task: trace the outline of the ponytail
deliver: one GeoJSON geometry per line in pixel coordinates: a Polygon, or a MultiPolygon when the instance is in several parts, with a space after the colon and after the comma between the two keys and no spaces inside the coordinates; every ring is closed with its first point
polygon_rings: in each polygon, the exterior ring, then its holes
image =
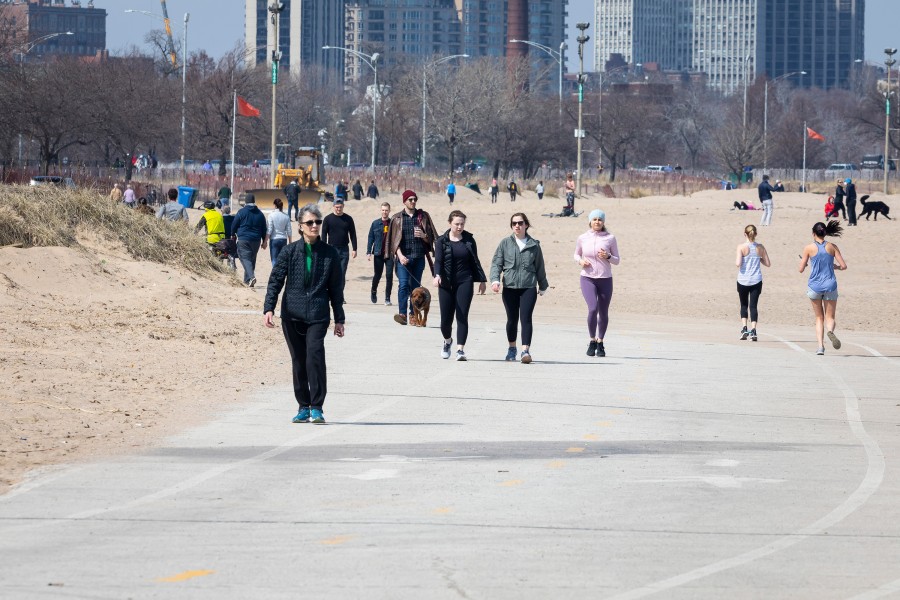
{"type": "Polygon", "coordinates": [[[823,239],[827,236],[834,237],[841,237],[843,230],[838,220],[830,220],[827,225],[821,222],[816,223],[811,230],[815,236],[823,239]]]}

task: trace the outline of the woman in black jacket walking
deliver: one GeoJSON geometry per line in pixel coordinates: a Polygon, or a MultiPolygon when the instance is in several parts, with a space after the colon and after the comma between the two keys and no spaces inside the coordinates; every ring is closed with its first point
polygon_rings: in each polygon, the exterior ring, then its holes
{"type": "Polygon", "coordinates": [[[297,423],[310,422],[324,425],[323,405],[327,391],[327,382],[324,339],[333,312],[335,324],[334,335],[343,338],[345,317],[343,307],[343,279],[340,257],[336,249],[320,240],[319,231],[323,218],[316,204],[309,204],[300,210],[299,227],[302,239],[285,247],[279,255],[270,275],[264,305],[265,327],[274,328],[274,311],[281,289],[285,290],[281,300],[282,328],[292,361],[294,393],[300,409],[291,422],[297,423]]]}
{"type": "Polygon", "coordinates": [[[456,361],[466,361],[464,349],[468,333],[468,315],[474,293],[474,282],[479,282],[479,294],[485,294],[487,280],[477,254],[477,246],[473,235],[465,230],[466,216],[460,210],[455,210],[450,213],[448,220],[450,227],[445,233],[437,238],[435,244],[435,273],[434,284],[438,289],[441,318],[441,331],[444,338],[441,356],[445,359],[449,359],[452,342],[452,329],[454,314],[456,318],[458,343],[456,361]]]}

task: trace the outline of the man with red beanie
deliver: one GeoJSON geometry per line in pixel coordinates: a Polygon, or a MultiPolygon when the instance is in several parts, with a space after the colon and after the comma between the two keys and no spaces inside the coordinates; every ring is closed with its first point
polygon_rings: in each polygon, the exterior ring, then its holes
{"type": "Polygon", "coordinates": [[[421,285],[426,258],[431,266],[434,249],[434,242],[438,235],[430,215],[425,211],[417,208],[418,197],[413,190],[405,190],[402,195],[404,209],[391,217],[388,233],[388,256],[395,258],[399,289],[398,313],[393,320],[402,325],[416,325],[414,314],[409,302],[411,290],[421,285]]]}

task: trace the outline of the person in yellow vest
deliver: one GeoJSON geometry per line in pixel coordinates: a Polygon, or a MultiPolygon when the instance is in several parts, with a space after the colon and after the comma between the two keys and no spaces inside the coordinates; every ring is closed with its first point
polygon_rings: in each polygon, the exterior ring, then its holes
{"type": "Polygon", "coordinates": [[[225,228],[223,216],[215,207],[215,201],[208,200],[204,203],[205,213],[200,219],[195,228],[195,232],[198,232],[205,227],[207,243],[211,246],[225,238],[225,228]]]}

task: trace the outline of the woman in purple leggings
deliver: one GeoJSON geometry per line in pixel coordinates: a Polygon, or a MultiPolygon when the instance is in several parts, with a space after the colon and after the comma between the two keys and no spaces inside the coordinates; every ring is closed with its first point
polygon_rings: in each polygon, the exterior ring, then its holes
{"type": "Polygon", "coordinates": [[[619,265],[620,259],[616,238],[605,228],[605,214],[602,210],[596,209],[589,214],[590,229],[577,238],[574,260],[582,267],[580,282],[582,292],[588,307],[588,316],[587,321],[590,339],[587,351],[588,356],[605,357],[604,337],[608,326],[608,311],[613,291],[612,265],[619,265]]]}

